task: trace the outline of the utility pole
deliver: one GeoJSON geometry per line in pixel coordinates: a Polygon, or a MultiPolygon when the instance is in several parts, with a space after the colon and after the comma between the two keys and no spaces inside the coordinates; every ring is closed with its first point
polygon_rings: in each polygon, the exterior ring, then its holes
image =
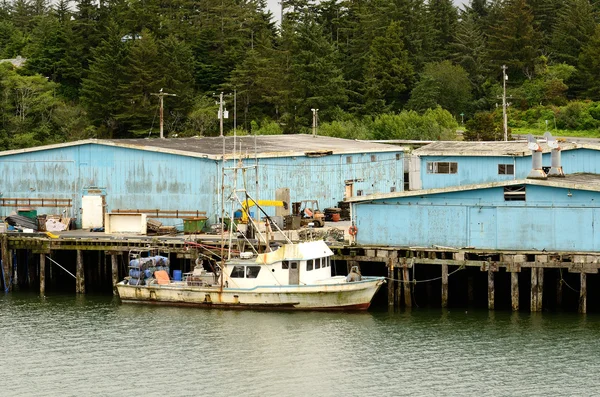
{"type": "Polygon", "coordinates": [[[160,109],[160,138],[164,140],[164,136],[163,132],[164,130],[163,111],[163,100],[164,96],[178,96],[175,94],[164,93],[162,87],[159,92],[160,93],[152,93],[149,95],[157,96],[159,97],[160,109]]]}
{"type": "Polygon", "coordinates": [[[223,116],[224,118],[223,111],[223,92],[220,93],[219,107],[219,111],[220,129],[220,137],[223,137],[223,116]]]}
{"type": "Polygon", "coordinates": [[[313,108],[312,107],[313,116],[312,133],[313,137],[316,137],[317,135],[317,122],[318,124],[317,114],[319,109],[313,108]]]}
{"type": "Polygon", "coordinates": [[[502,98],[503,116],[503,125],[504,137],[504,141],[508,141],[507,120],[507,113],[506,92],[506,82],[508,79],[508,77],[506,73],[507,67],[506,65],[502,65],[503,75],[503,94],[502,98]]]}

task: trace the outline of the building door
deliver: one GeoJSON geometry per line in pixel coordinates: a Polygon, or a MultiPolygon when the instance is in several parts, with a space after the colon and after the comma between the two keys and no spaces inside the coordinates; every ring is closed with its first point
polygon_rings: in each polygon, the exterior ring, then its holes
{"type": "Polygon", "coordinates": [[[469,214],[469,242],[468,246],[476,248],[497,248],[497,227],[496,208],[492,207],[471,207],[469,214]]]}
{"type": "Polygon", "coordinates": [[[292,285],[298,285],[299,283],[299,262],[297,261],[290,261],[289,270],[289,284],[292,285]]]}
{"type": "Polygon", "coordinates": [[[104,227],[104,215],[106,211],[106,189],[97,187],[87,187],[83,189],[81,205],[81,228],[86,229],[104,227]]]}

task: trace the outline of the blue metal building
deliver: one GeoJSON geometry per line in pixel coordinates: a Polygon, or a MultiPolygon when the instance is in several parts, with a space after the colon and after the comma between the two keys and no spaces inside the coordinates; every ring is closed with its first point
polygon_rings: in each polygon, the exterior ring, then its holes
{"type": "MultiPolygon", "coordinates": [[[[413,151],[411,158],[411,190],[438,188],[523,179],[527,177],[532,167],[532,154],[525,141],[512,141],[510,142],[435,142],[413,151]]],[[[566,173],[600,173],[600,146],[596,145],[560,142],[562,162],[562,167],[566,173]]],[[[542,166],[550,168],[551,164],[551,148],[544,142],[538,143],[543,151],[542,158],[542,166]]]]}
{"type": "MultiPolygon", "coordinates": [[[[40,213],[62,213],[80,221],[84,198],[91,196],[102,196],[102,211],[108,212],[118,209],[198,210],[206,212],[211,222],[220,216],[222,184],[233,185],[231,177],[222,179],[222,167],[231,168],[243,157],[245,165],[256,165],[257,171],[246,170],[246,185],[249,192],[260,199],[275,200],[278,189],[288,189],[291,201],[310,199],[318,200],[321,208],[334,206],[346,196],[403,190],[403,148],[396,146],[309,135],[247,137],[109,140],[88,140],[0,153],[0,171],[3,177],[0,186],[0,202],[4,217],[22,206],[34,208],[40,213]]],[[[238,187],[243,186],[242,175],[238,173],[238,187]]]]}
{"type": "Polygon", "coordinates": [[[509,181],[387,194],[380,194],[362,198],[351,198],[353,218],[358,229],[356,240],[357,244],[411,247],[429,247],[436,246],[498,250],[600,251],[600,233],[597,226],[600,221],[600,175],[577,174],[564,177],[545,180],[522,179],[509,181]]]}

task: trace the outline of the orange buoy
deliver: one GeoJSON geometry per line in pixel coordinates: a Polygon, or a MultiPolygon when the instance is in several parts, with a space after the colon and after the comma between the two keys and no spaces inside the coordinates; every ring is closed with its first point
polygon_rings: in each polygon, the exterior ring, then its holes
{"type": "Polygon", "coordinates": [[[353,225],[351,226],[350,226],[349,230],[349,234],[352,236],[356,236],[358,232],[358,228],[354,225],[353,225]]]}

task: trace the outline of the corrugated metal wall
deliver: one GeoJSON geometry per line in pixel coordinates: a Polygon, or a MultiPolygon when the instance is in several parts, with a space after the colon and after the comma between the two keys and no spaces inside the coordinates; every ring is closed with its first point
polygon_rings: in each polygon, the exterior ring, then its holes
{"type": "MultiPolygon", "coordinates": [[[[70,198],[75,202],[69,216],[80,218],[81,196],[91,188],[106,193],[107,210],[122,209],[205,210],[211,221],[216,221],[220,215],[222,162],[201,158],[97,144],[86,144],[3,156],[0,160],[0,170],[3,176],[0,189],[4,197],[39,198],[70,198]]],[[[354,180],[354,195],[359,191],[364,195],[377,192],[401,191],[403,187],[403,152],[344,155],[332,155],[321,157],[296,157],[262,158],[258,160],[258,185],[255,170],[246,170],[246,187],[253,196],[259,188],[258,199],[275,199],[275,191],[280,188],[289,188],[292,201],[318,199],[321,209],[337,205],[344,197],[345,181],[354,180]]],[[[230,177],[226,179],[226,195],[230,193],[233,182],[231,172],[226,172],[230,177]]],[[[58,209],[38,208],[39,213],[58,213],[58,209]]],[[[8,215],[17,208],[2,207],[3,215],[8,215]]],[[[256,164],[256,159],[246,159],[244,165],[256,164]]],[[[238,189],[243,186],[241,171],[238,180],[238,189]]],[[[164,224],[175,224],[178,220],[164,220],[164,224]]],[[[224,167],[232,167],[236,164],[229,160],[224,167]]]]}
{"type": "Polygon", "coordinates": [[[561,188],[526,185],[526,201],[504,201],[504,191],[502,187],[406,198],[374,200],[370,203],[356,203],[353,209],[359,231],[357,238],[358,244],[429,247],[436,245],[460,248],[471,247],[484,249],[596,251],[600,249],[600,233],[595,227],[600,219],[600,193],[581,190],[572,190],[561,188]]]}
{"type": "MultiPolygon", "coordinates": [[[[4,176],[1,189],[4,197],[43,198],[71,198],[74,202],[69,216],[78,217],[81,206],[81,198],[85,191],[94,188],[106,193],[107,210],[122,209],[133,209],[190,210],[210,211],[220,182],[215,177],[216,168],[214,162],[201,159],[133,149],[92,144],[37,151],[3,157],[0,161],[0,170],[4,176]]],[[[59,209],[49,208],[38,208],[38,213],[55,214],[59,209]]],[[[5,215],[16,209],[8,207],[2,207],[5,215]]]]}
{"type": "MultiPolygon", "coordinates": [[[[526,178],[531,170],[532,162],[531,156],[519,157],[493,156],[486,157],[450,156],[420,156],[422,188],[427,189],[502,181],[526,178]],[[458,170],[457,174],[432,174],[427,172],[427,166],[428,162],[458,162],[458,170]],[[515,175],[498,175],[498,164],[514,164],[515,175]]],[[[600,173],[600,151],[587,149],[574,149],[561,152],[561,159],[564,172],[569,174],[578,173],[600,173]]],[[[551,167],[551,153],[544,153],[542,162],[543,166],[551,167]]]]}

